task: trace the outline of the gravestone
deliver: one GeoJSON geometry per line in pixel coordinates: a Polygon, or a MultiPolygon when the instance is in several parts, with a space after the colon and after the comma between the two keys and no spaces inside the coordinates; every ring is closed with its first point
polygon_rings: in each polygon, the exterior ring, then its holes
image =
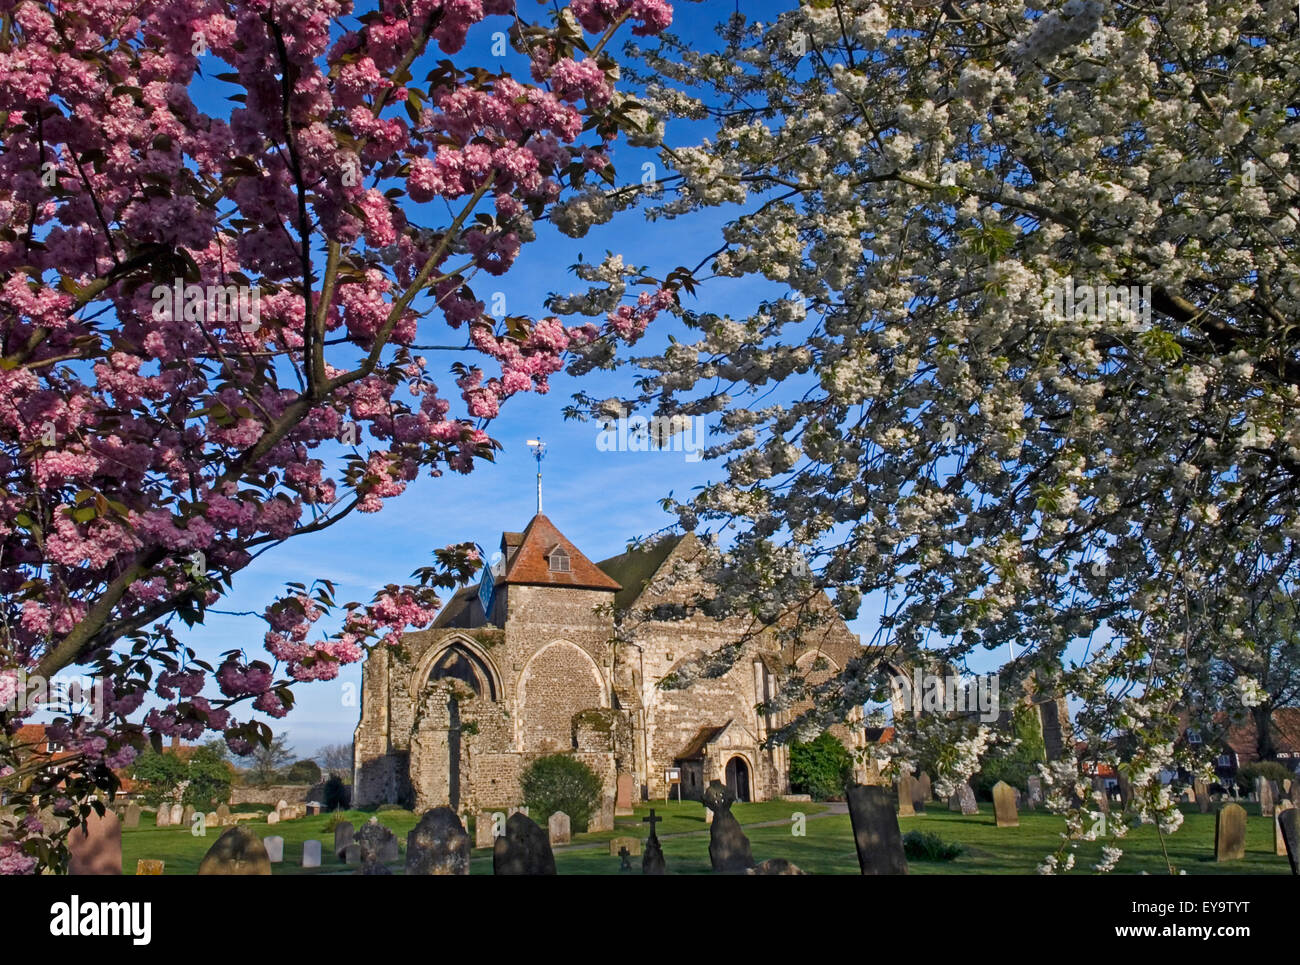
{"type": "Polygon", "coordinates": [[[615,797],[610,794],[603,794],[601,800],[601,805],[599,809],[593,812],[589,818],[587,832],[609,831],[614,829],[615,805],[615,797]]]}
{"type": "Polygon", "coordinates": [[[322,856],[322,842],[315,839],[310,839],[304,842],[301,864],[302,868],[317,868],[321,866],[322,856]]]}
{"type": "Polygon", "coordinates": [[[527,816],[521,813],[516,813],[507,818],[506,833],[494,840],[493,873],[497,875],[556,875],[555,861],[546,832],[527,816]]]}
{"type": "Polygon", "coordinates": [[[186,805],[183,810],[180,824],[187,829],[193,828],[193,819],[196,809],[191,805],[186,805]]]}
{"type": "Polygon", "coordinates": [[[633,837],[623,836],[611,839],[609,843],[609,852],[611,856],[616,856],[622,848],[626,848],[631,855],[639,857],[642,853],[641,839],[633,837]]]}
{"type": "Polygon", "coordinates": [[[1280,824],[1289,863],[1293,875],[1300,875],[1300,808],[1292,807],[1281,812],[1278,819],[1280,824]]]}
{"type": "Polygon", "coordinates": [[[629,815],[633,813],[634,804],[635,780],[634,775],[625,773],[617,775],[616,790],[615,815],[629,815]]]}
{"type": "Polygon", "coordinates": [[[651,808],[648,817],[641,819],[650,825],[650,831],[646,844],[642,865],[642,875],[662,875],[666,873],[666,860],[656,832],[656,825],[662,818],[656,816],[655,809],[651,808]]]}
{"type": "Polygon", "coordinates": [[[269,856],[261,838],[250,829],[239,825],[227,829],[220,835],[201,861],[198,871],[198,875],[271,875],[269,856]]]}
{"type": "Polygon", "coordinates": [[[1289,793],[1291,801],[1300,809],[1300,778],[1290,780],[1290,788],[1289,793]]]}
{"type": "Polygon", "coordinates": [[[710,827],[710,838],[709,853],[713,871],[717,873],[743,873],[754,864],[749,840],[744,834],[738,820],[731,814],[730,809],[735,800],[735,795],[729,788],[715,779],[703,793],[703,802],[714,814],[714,819],[710,827]]]}
{"type": "Polygon", "coordinates": [[[1228,804],[1219,811],[1216,818],[1215,845],[1215,861],[1239,860],[1245,857],[1246,810],[1238,804],[1228,804]]]}
{"type": "Polygon", "coordinates": [[[289,806],[286,800],[280,799],[276,805],[274,809],[277,812],[281,812],[287,809],[289,806]]]}
{"type": "Polygon", "coordinates": [[[919,813],[923,813],[926,805],[933,797],[931,779],[927,772],[922,771],[915,783],[914,787],[916,793],[913,800],[915,810],[919,813]]]}
{"type": "Polygon", "coordinates": [[[551,815],[548,821],[548,833],[550,842],[552,846],[559,844],[567,844],[571,842],[570,819],[568,815],[560,810],[551,815]]]}
{"type": "Polygon", "coordinates": [[[284,847],[284,838],[280,836],[269,836],[263,839],[263,843],[270,863],[274,864],[283,862],[284,847]]]}
{"type": "Polygon", "coordinates": [[[373,862],[383,864],[397,860],[399,856],[399,844],[394,832],[379,822],[377,818],[373,817],[356,833],[354,840],[360,847],[363,862],[373,862]]]}
{"type": "Polygon", "coordinates": [[[955,791],[949,796],[948,803],[948,810],[952,812],[960,812],[962,809],[959,791],[955,791]]]}
{"type": "Polygon", "coordinates": [[[1287,810],[1292,810],[1295,806],[1288,800],[1279,801],[1274,818],[1275,834],[1275,855],[1286,857],[1287,852],[1283,830],[1282,817],[1287,810]]]}
{"type": "Polygon", "coordinates": [[[996,827],[1019,827],[1018,812],[1016,806],[1014,788],[1000,780],[992,789],[996,827]]]}
{"type": "Polygon", "coordinates": [[[341,860],[349,866],[360,865],[362,861],[362,851],[360,845],[353,841],[343,849],[341,856],[341,860]]]}
{"type": "Polygon", "coordinates": [[[847,798],[858,858],[862,875],[907,874],[907,864],[890,788],[879,785],[856,785],[847,789],[847,798]]]}
{"type": "Polygon", "coordinates": [[[93,811],[84,819],[82,824],[70,830],[67,836],[69,855],[68,873],[72,875],[122,875],[122,860],[121,823],[117,815],[111,810],[106,810],[102,817],[93,811]]]}
{"type": "Polygon", "coordinates": [[[1092,785],[1093,791],[1092,798],[1101,813],[1108,814],[1110,810],[1109,803],[1109,795],[1106,783],[1102,777],[1094,777],[1092,785]]]}
{"type": "Polygon", "coordinates": [[[216,808],[217,822],[218,826],[224,826],[230,822],[231,814],[231,810],[228,804],[222,803],[216,808]]]}
{"type": "Polygon", "coordinates": [[[343,821],[334,828],[334,854],[341,860],[343,860],[343,853],[345,848],[353,843],[355,836],[354,827],[351,822],[343,821]]]}
{"type": "Polygon", "coordinates": [[[632,871],[632,866],[630,860],[630,853],[626,847],[620,849],[618,856],[620,857],[619,872],[632,871]]]}
{"type": "Polygon", "coordinates": [[[136,876],[155,876],[164,874],[165,863],[163,860],[149,859],[141,859],[137,860],[136,876]]]}
{"type": "Polygon", "coordinates": [[[275,825],[279,823],[280,819],[279,811],[271,811],[267,813],[265,820],[268,825],[275,825]]]}
{"type": "Polygon", "coordinates": [[[951,797],[949,803],[949,810],[954,811],[959,811],[964,815],[978,814],[978,806],[973,789],[966,783],[962,783],[951,797]]]}
{"type": "Polygon", "coordinates": [[[475,824],[475,838],[474,847],[479,848],[493,847],[494,837],[494,831],[496,823],[495,814],[501,812],[493,812],[483,811],[478,814],[475,824]]]}
{"type": "Polygon", "coordinates": [[[1199,813],[1204,814],[1208,813],[1210,805],[1210,801],[1208,788],[1203,780],[1195,779],[1193,787],[1199,813]]]}
{"type": "Polygon", "coordinates": [[[182,824],[184,819],[184,807],[179,803],[175,803],[170,806],[169,824],[174,826],[182,824]]]}
{"type": "Polygon", "coordinates": [[[1272,782],[1259,777],[1256,788],[1261,817],[1274,817],[1276,797],[1274,793],[1272,782]]]}
{"type": "Polygon", "coordinates": [[[170,826],[170,805],[164,802],[160,804],[155,815],[155,826],[160,828],[170,826]]]}
{"type": "Polygon", "coordinates": [[[127,807],[123,823],[125,828],[138,828],[140,823],[141,813],[141,809],[138,804],[133,802],[127,807]]]}
{"type": "Polygon", "coordinates": [[[1044,803],[1044,797],[1041,777],[1035,776],[1031,776],[1027,778],[1028,794],[1028,806],[1031,808],[1036,808],[1044,803]]]}
{"type": "MultiPolygon", "coordinates": [[[[406,875],[469,875],[471,847],[468,834],[459,818],[450,807],[440,806],[425,812],[419,823],[407,836],[406,875]]],[[[492,816],[485,812],[478,820],[487,819],[487,829],[490,840],[492,826],[492,816]]]]}
{"type": "Polygon", "coordinates": [[[898,805],[897,812],[899,817],[910,817],[915,815],[915,795],[913,790],[914,779],[908,774],[901,774],[898,780],[897,791],[897,799],[898,805]]]}
{"type": "Polygon", "coordinates": [[[221,822],[216,812],[210,812],[204,816],[205,828],[205,833],[207,829],[213,829],[221,826],[221,822]]]}

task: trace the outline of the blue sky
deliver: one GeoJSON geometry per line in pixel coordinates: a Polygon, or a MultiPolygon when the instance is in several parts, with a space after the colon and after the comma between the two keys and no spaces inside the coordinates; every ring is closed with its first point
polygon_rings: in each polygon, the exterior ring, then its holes
{"type": "MultiPolygon", "coordinates": [[[[434,548],[468,539],[494,552],[502,530],[522,530],[535,511],[535,462],[524,440],[541,437],[547,444],[544,472],[545,514],[594,561],[622,552],[630,539],[647,535],[675,522],[657,504],[670,491],[680,495],[722,474],[721,465],[687,461],[682,452],[601,452],[596,445],[598,426],[564,420],[562,410],[579,388],[599,397],[629,393],[633,372],[623,371],[578,380],[557,376],[548,395],[524,394],[510,399],[488,432],[504,446],[495,463],[482,463],[471,476],[422,477],[377,515],[354,515],[325,532],[298,537],[268,552],[235,577],[233,592],[216,605],[218,610],[260,612],[287,581],[334,580],[339,601],[368,600],[379,586],[404,582],[415,568],[429,564],[434,548]]],[[[505,293],[507,313],[543,317],[546,294],[581,287],[568,268],[579,260],[598,261],[611,250],[661,278],[678,265],[695,265],[718,246],[722,215],[710,212],[683,220],[647,222],[631,212],[575,241],[539,223],[537,242],[526,246],[509,274],[499,279],[475,279],[475,293],[490,305],[495,292],[505,293]]],[[[359,714],[360,665],[345,667],[337,681],[296,686],[296,708],[282,721],[268,721],[277,733],[284,733],[299,756],[313,756],[322,745],[349,742],[359,714]]],[[[262,643],[265,625],[258,617],[209,612],[205,624],[180,635],[202,658],[210,661],[231,648],[266,658],[262,643]]],[[[751,280],[711,280],[685,302],[692,309],[745,316],[759,300],[785,295],[778,287],[751,280]]],[[[712,26],[734,10],[733,2],[678,3],[674,31],[700,48],[717,44],[712,26]]],[[[446,367],[462,355],[427,352],[429,375],[447,397],[457,393],[446,367]]],[[[615,151],[620,183],[639,178],[641,164],[654,154],[623,147],[615,151]]],[[[458,62],[468,62],[491,47],[490,33],[501,26],[490,21],[473,34],[458,62]]],[[[637,351],[655,348],[682,329],[673,319],[657,321],[637,351]]],[[[745,3],[746,15],[769,22],[794,3],[745,3]]],[[[851,627],[866,639],[874,632],[879,608],[868,603],[851,627]]],[[[445,325],[426,320],[419,342],[450,343],[445,325]]],[[[670,128],[669,139],[689,143],[703,133],[670,128]]],[[[195,99],[214,112],[221,95],[214,89],[195,99]]]]}

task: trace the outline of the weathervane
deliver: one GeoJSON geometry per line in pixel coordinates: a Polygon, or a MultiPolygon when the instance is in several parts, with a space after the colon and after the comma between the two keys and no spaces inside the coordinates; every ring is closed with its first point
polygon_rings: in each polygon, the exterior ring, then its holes
{"type": "Polygon", "coordinates": [[[533,452],[537,462],[537,514],[541,516],[543,507],[542,498],[542,471],[541,467],[547,445],[541,439],[529,439],[526,443],[533,452]]]}

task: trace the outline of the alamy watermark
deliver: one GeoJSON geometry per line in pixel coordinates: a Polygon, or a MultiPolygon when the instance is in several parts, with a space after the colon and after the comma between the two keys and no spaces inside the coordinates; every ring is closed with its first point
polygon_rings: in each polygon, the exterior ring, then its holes
{"type": "Polygon", "coordinates": [[[105,718],[106,690],[103,679],[88,675],[60,675],[49,678],[19,670],[0,675],[0,713],[22,713],[40,711],[86,716],[100,721],[105,718]]]}
{"type": "Polygon", "coordinates": [[[241,331],[247,333],[255,332],[260,326],[260,293],[257,287],[234,285],[211,285],[185,284],[177,278],[172,285],[157,284],[151,291],[154,319],[160,321],[170,318],[210,323],[237,324],[241,331]]]}
{"type": "Polygon", "coordinates": [[[1152,316],[1152,285],[1130,286],[1076,284],[1073,277],[1066,277],[1063,282],[1048,289],[1044,295],[1043,311],[1056,320],[1070,319],[1092,321],[1138,320],[1150,327],[1152,316]]]}
{"type": "Polygon", "coordinates": [[[914,713],[978,713],[982,722],[991,723],[1000,715],[999,678],[994,674],[970,676],[929,674],[916,669],[910,679],[906,676],[895,678],[902,709],[914,713]]]}
{"type": "Polygon", "coordinates": [[[705,441],[703,420],[685,415],[647,417],[639,415],[628,416],[620,410],[616,417],[605,417],[596,439],[596,448],[602,452],[634,452],[657,451],[684,452],[686,462],[697,462],[701,460],[705,441]]]}

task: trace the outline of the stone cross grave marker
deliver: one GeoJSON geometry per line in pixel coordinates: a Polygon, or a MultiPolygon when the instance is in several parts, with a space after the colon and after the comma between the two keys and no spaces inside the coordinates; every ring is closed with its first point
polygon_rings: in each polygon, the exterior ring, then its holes
{"type": "Polygon", "coordinates": [[[1018,813],[1015,801],[1015,790],[1003,781],[999,781],[993,788],[993,797],[995,812],[995,822],[997,827],[1019,827],[1018,813]]]}
{"type": "Polygon", "coordinates": [[[643,856],[642,873],[652,875],[661,875],[666,873],[666,861],[656,831],[656,824],[664,819],[656,815],[655,811],[652,807],[648,816],[642,819],[643,823],[649,823],[650,831],[643,856]]]}
{"type": "Polygon", "coordinates": [[[630,861],[630,851],[625,847],[621,847],[618,855],[621,859],[619,868],[620,872],[631,871],[632,867],[630,861]]]}
{"type": "Polygon", "coordinates": [[[1239,860],[1245,857],[1246,810],[1235,803],[1224,806],[1218,813],[1216,819],[1215,846],[1215,861],[1239,860]]]}
{"type": "Polygon", "coordinates": [[[856,785],[848,789],[847,797],[855,843],[862,875],[907,874],[907,865],[897,818],[889,788],[881,785],[856,785]]]}

